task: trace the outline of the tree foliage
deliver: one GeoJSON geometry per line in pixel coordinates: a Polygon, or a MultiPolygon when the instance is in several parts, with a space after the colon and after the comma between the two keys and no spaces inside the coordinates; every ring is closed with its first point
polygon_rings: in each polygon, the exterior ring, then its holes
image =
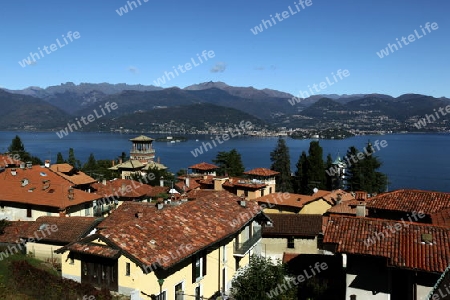
{"type": "Polygon", "coordinates": [[[69,148],[69,153],[67,163],[71,165],[72,166],[77,169],[81,169],[81,162],[77,159],[76,158],[74,153],[74,149],[73,148],[69,148]]]}
{"type": "Polygon", "coordinates": [[[312,193],[313,188],[325,189],[326,179],[325,174],[325,170],[323,160],[323,150],[318,141],[311,141],[308,153],[309,153],[308,158],[308,167],[307,172],[308,182],[308,186],[310,190],[309,193],[312,193]]]}
{"type": "Polygon", "coordinates": [[[11,225],[11,222],[5,219],[1,219],[0,222],[0,234],[3,234],[4,233],[4,229],[8,226],[11,225]]]}
{"type": "Polygon", "coordinates": [[[41,159],[35,156],[33,156],[28,152],[25,149],[25,147],[23,143],[18,135],[16,135],[13,139],[9,147],[8,148],[8,153],[12,155],[16,155],[22,162],[26,162],[31,161],[33,165],[42,165],[43,163],[41,159]]]}
{"type": "Polygon", "coordinates": [[[297,169],[295,173],[294,187],[296,192],[302,194],[307,194],[308,192],[308,179],[307,175],[308,165],[308,159],[306,154],[303,150],[301,154],[299,157],[298,161],[296,165],[297,169]]]}
{"type": "Polygon", "coordinates": [[[218,173],[220,175],[237,176],[241,176],[245,169],[242,160],[241,155],[235,148],[230,151],[222,151],[218,153],[213,161],[219,168],[218,173]]]}
{"type": "Polygon", "coordinates": [[[272,292],[276,290],[280,291],[278,285],[286,284],[288,273],[284,265],[282,265],[280,261],[273,262],[270,258],[265,258],[261,256],[252,255],[248,266],[238,271],[237,275],[232,281],[232,287],[231,294],[234,300],[266,300],[270,299],[283,300],[288,300],[295,299],[297,288],[293,286],[281,292],[277,295],[272,292]]]}
{"type": "Polygon", "coordinates": [[[284,139],[280,137],[277,142],[277,145],[274,150],[270,154],[270,159],[272,163],[270,169],[276,171],[280,173],[276,178],[276,185],[277,191],[286,192],[293,192],[290,165],[290,157],[289,150],[284,139]]]}
{"type": "MultiPolygon", "coordinates": [[[[335,180],[334,176],[329,176],[331,175],[326,174],[326,190],[330,190],[328,191],[334,190],[339,188],[337,185],[338,180],[335,180]]],[[[328,154],[326,160],[325,165],[325,169],[328,170],[333,167],[333,160],[331,154],[328,154]]]]}
{"type": "Polygon", "coordinates": [[[348,160],[347,169],[348,174],[347,185],[348,189],[355,191],[361,190],[370,193],[380,193],[386,191],[388,181],[386,175],[378,171],[382,164],[380,160],[374,154],[374,150],[369,142],[367,146],[364,148],[364,152],[359,152],[357,148],[353,146],[350,147],[347,152],[347,162],[348,160]]]}
{"type": "Polygon", "coordinates": [[[312,194],[314,188],[323,189],[327,188],[327,180],[325,170],[325,166],[323,160],[323,150],[318,141],[311,141],[309,146],[308,155],[303,151],[296,165],[297,169],[295,173],[295,184],[294,184],[296,192],[307,195],[312,194]]]}
{"type": "Polygon", "coordinates": [[[61,164],[65,163],[65,161],[61,152],[59,152],[57,153],[56,164],[61,164]]]}

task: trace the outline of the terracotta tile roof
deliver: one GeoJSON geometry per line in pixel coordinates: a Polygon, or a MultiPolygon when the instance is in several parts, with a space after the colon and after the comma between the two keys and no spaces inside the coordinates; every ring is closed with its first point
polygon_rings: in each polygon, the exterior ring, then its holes
{"type": "Polygon", "coordinates": [[[408,189],[402,189],[391,192],[381,194],[367,199],[367,208],[372,209],[389,210],[403,212],[422,212],[425,214],[432,214],[440,211],[444,209],[450,208],[450,193],[408,189]]]}
{"type": "Polygon", "coordinates": [[[0,234],[0,243],[19,243],[21,242],[20,238],[22,237],[24,232],[25,232],[32,226],[34,222],[32,221],[10,221],[9,225],[5,227],[4,232],[3,234],[0,234]]]}
{"type": "Polygon", "coordinates": [[[450,227],[450,207],[449,209],[445,209],[439,212],[431,214],[432,224],[441,226],[450,227]]]}
{"type": "Polygon", "coordinates": [[[291,260],[299,256],[301,254],[295,253],[288,253],[284,252],[283,254],[282,263],[285,264],[289,262],[291,260]]]}
{"type": "Polygon", "coordinates": [[[368,196],[368,193],[364,191],[357,191],[353,193],[355,193],[354,199],[355,198],[357,200],[367,200],[368,196]]]}
{"type": "Polygon", "coordinates": [[[219,169],[219,167],[213,164],[208,163],[204,162],[203,162],[196,164],[189,167],[188,167],[189,169],[205,171],[210,171],[214,170],[219,169]]]}
{"type": "Polygon", "coordinates": [[[318,200],[322,199],[327,202],[331,205],[335,204],[330,200],[323,197],[331,192],[327,191],[320,190],[311,196],[307,195],[298,194],[292,193],[284,193],[282,197],[280,193],[274,193],[270,194],[257,198],[254,200],[261,204],[264,203],[281,206],[287,206],[299,208],[301,209],[305,205],[318,200]]]}
{"type": "Polygon", "coordinates": [[[75,185],[81,185],[90,184],[96,182],[96,180],[82,172],[78,170],[77,170],[70,165],[68,164],[53,164],[55,165],[51,165],[49,169],[70,182],[75,185]]]}
{"type": "MultiPolygon", "coordinates": [[[[354,199],[352,200],[344,201],[339,204],[337,204],[329,209],[328,208],[327,213],[332,214],[343,214],[356,216],[356,206],[362,201],[359,201],[354,199]]],[[[368,214],[368,210],[366,207],[366,217],[368,214]]]]}
{"type": "Polygon", "coordinates": [[[5,167],[8,165],[14,165],[18,167],[18,166],[23,162],[14,158],[14,155],[8,156],[10,155],[4,155],[0,154],[0,167],[5,167]]]}
{"type": "Polygon", "coordinates": [[[34,238],[37,232],[41,231],[41,226],[45,226],[46,223],[49,226],[55,225],[57,229],[54,233],[51,229],[48,235],[48,230],[44,230],[44,235],[38,235],[42,241],[47,241],[56,243],[67,244],[85,236],[98,224],[100,220],[93,217],[81,217],[77,216],[69,217],[61,217],[43,216],[36,219],[36,221],[29,227],[27,231],[24,231],[22,237],[27,238],[34,238]]]}
{"type": "Polygon", "coordinates": [[[404,222],[389,220],[360,217],[329,216],[328,222],[323,239],[324,244],[331,244],[336,246],[335,252],[342,253],[383,257],[387,258],[390,265],[396,267],[429,272],[443,272],[450,262],[450,229],[438,226],[409,222],[404,222]],[[422,240],[422,234],[432,234],[432,245],[423,243],[422,240]],[[397,231],[394,224],[400,224],[401,228],[397,231]],[[371,244],[368,239],[373,239],[371,244]]]}
{"type": "Polygon", "coordinates": [[[154,193],[152,186],[142,183],[138,181],[127,179],[116,179],[114,180],[106,181],[105,184],[101,183],[95,183],[91,185],[94,190],[95,188],[95,193],[101,196],[107,198],[113,196],[121,198],[131,198],[131,199],[147,197],[151,197],[154,193]]]}
{"type": "Polygon", "coordinates": [[[86,243],[76,242],[67,246],[65,249],[75,252],[84,254],[88,254],[114,259],[118,258],[120,255],[120,250],[116,249],[114,249],[106,245],[91,243],[86,243]]]}
{"type": "MultiPolygon", "coordinates": [[[[330,204],[334,205],[338,200],[338,197],[340,197],[342,202],[352,200],[356,199],[355,198],[352,194],[340,189],[330,192],[326,191],[322,191],[322,192],[326,192],[329,193],[321,197],[324,199],[330,204]]],[[[320,193],[321,190],[319,190],[320,193]]]]}
{"type": "MultiPolygon", "coordinates": [[[[192,190],[188,192],[187,193],[188,199],[193,200],[194,200],[201,197],[207,197],[213,194],[215,194],[223,192],[224,191],[219,191],[211,189],[199,189],[197,190],[192,190]]],[[[229,193],[228,191],[227,193],[229,193]]]]}
{"type": "Polygon", "coordinates": [[[254,181],[244,178],[235,177],[231,177],[222,184],[222,186],[231,188],[238,187],[252,189],[259,189],[263,188],[267,186],[268,185],[259,181],[254,181]]]}
{"type": "Polygon", "coordinates": [[[191,179],[189,182],[189,188],[184,181],[180,181],[175,184],[176,186],[179,190],[187,192],[193,190],[200,188],[201,185],[195,180],[191,179]]]}
{"type": "Polygon", "coordinates": [[[148,195],[148,196],[153,197],[155,197],[159,195],[160,194],[169,193],[167,192],[171,189],[169,187],[163,186],[152,186],[148,195]]]}
{"type": "Polygon", "coordinates": [[[271,214],[267,213],[266,215],[273,221],[273,227],[265,226],[262,229],[262,237],[279,237],[283,236],[306,237],[313,237],[318,235],[322,230],[322,215],[304,214],[271,214]]]}
{"type": "Polygon", "coordinates": [[[32,166],[32,169],[24,168],[8,169],[0,174],[0,202],[12,202],[35,205],[54,207],[62,209],[72,206],[90,202],[102,198],[97,195],[72,188],[72,183],[48,169],[40,166],[32,166]],[[71,190],[74,197],[69,196],[71,190]],[[16,175],[12,175],[15,171],[16,175]]]}
{"type": "Polygon", "coordinates": [[[159,261],[163,268],[167,268],[213,244],[237,232],[255,217],[267,219],[260,209],[257,203],[248,201],[246,207],[239,206],[240,197],[229,193],[224,192],[199,198],[195,201],[189,201],[177,206],[166,206],[158,211],[152,203],[126,202],[120,206],[98,226],[99,230],[97,235],[101,236],[119,249],[139,262],[142,266],[149,265],[159,261]],[[180,250],[182,245],[189,246],[180,250]],[[175,254],[178,249],[179,255],[175,254]],[[139,212],[142,216],[138,218],[139,212]]]}
{"type": "Polygon", "coordinates": [[[75,168],[69,164],[65,163],[61,164],[54,164],[50,166],[50,169],[55,172],[69,173],[75,168]]]}
{"type": "Polygon", "coordinates": [[[257,168],[244,172],[244,174],[249,175],[265,177],[272,177],[279,174],[279,172],[275,171],[265,168],[257,168]]]}

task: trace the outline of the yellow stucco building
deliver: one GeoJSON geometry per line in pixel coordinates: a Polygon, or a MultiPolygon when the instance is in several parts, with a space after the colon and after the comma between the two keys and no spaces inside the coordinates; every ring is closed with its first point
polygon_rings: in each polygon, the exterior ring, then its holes
{"type": "Polygon", "coordinates": [[[113,291],[132,296],[132,299],[146,299],[153,294],[158,299],[175,299],[178,290],[179,299],[190,299],[194,296],[208,298],[221,292],[228,293],[231,281],[237,270],[248,264],[250,255],[258,251],[258,244],[261,239],[261,224],[270,221],[255,202],[243,201],[237,196],[222,190],[216,194],[198,198],[194,201],[175,203],[158,207],[150,203],[127,202],[122,205],[97,226],[97,232],[57,250],[63,256],[62,276],[84,283],[90,283],[98,287],[106,287],[113,291]]]}

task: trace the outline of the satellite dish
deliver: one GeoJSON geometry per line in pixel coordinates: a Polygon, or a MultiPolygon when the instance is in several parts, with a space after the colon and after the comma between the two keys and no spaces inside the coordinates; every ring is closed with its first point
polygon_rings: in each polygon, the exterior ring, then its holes
{"type": "Polygon", "coordinates": [[[314,194],[318,192],[318,189],[316,188],[313,189],[314,194]]]}

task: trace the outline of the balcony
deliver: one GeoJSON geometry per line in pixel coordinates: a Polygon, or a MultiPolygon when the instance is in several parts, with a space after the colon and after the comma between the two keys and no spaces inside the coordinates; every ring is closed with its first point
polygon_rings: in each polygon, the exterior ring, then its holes
{"type": "Polygon", "coordinates": [[[236,256],[245,256],[246,253],[257,244],[258,241],[262,238],[261,229],[262,228],[257,228],[259,229],[254,229],[253,235],[247,240],[245,242],[241,243],[234,243],[234,250],[233,254],[236,256]]]}
{"type": "Polygon", "coordinates": [[[142,150],[131,149],[130,152],[130,153],[137,154],[150,154],[155,153],[155,150],[154,149],[142,150]]]}

